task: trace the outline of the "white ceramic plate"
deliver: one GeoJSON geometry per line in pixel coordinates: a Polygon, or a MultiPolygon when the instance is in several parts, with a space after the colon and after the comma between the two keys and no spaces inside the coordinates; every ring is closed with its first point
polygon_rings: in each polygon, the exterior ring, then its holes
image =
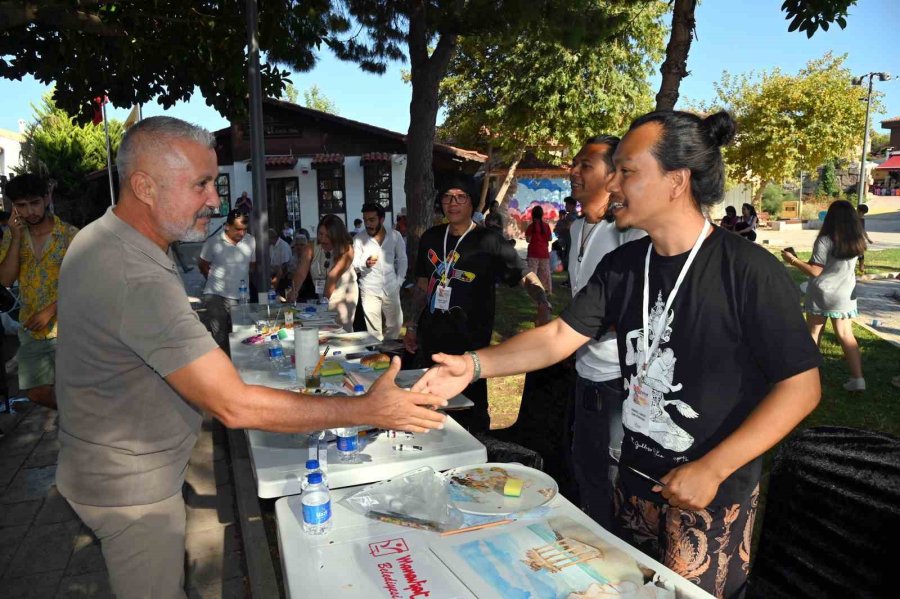
{"type": "Polygon", "coordinates": [[[543,472],[518,464],[488,463],[482,465],[461,467],[448,471],[446,475],[450,481],[450,499],[455,507],[465,513],[481,515],[506,515],[530,510],[544,505],[558,494],[558,485],[550,476],[543,472]],[[521,497],[508,497],[502,494],[507,478],[516,478],[524,481],[521,497]]]}

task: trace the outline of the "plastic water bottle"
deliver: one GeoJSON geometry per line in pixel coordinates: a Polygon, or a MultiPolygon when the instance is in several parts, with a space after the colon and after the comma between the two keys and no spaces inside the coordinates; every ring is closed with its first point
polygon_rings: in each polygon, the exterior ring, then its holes
{"type": "Polygon", "coordinates": [[[249,290],[245,280],[240,281],[238,296],[239,294],[238,302],[239,306],[238,311],[238,317],[241,325],[249,322],[249,318],[248,313],[249,309],[248,305],[249,301],[249,290]]]}
{"type": "Polygon", "coordinates": [[[269,291],[268,292],[268,297],[267,297],[269,306],[270,305],[272,305],[276,304],[277,295],[275,290],[274,287],[270,287],[269,291]]]}
{"type": "Polygon", "coordinates": [[[287,361],[284,354],[283,348],[277,334],[270,336],[267,346],[269,360],[277,369],[285,368],[287,365],[287,361]]]}
{"type": "Polygon", "coordinates": [[[322,475],[322,481],[327,487],[327,477],[320,467],[319,461],[315,459],[305,461],[305,471],[303,479],[301,483],[301,488],[304,492],[309,485],[308,478],[310,474],[317,473],[322,475]]]}
{"type": "Polygon", "coordinates": [[[301,497],[303,520],[303,529],[306,534],[315,535],[324,535],[329,531],[332,525],[332,515],[330,494],[327,486],[323,481],[322,473],[315,472],[308,475],[308,485],[301,497]]]}
{"type": "MultiPolygon", "coordinates": [[[[354,427],[340,428],[336,430],[337,440],[337,448],[339,459],[342,463],[357,463],[360,449],[359,444],[358,430],[355,426],[354,427]]],[[[364,392],[364,387],[358,384],[354,386],[354,395],[362,395],[364,392]]]]}

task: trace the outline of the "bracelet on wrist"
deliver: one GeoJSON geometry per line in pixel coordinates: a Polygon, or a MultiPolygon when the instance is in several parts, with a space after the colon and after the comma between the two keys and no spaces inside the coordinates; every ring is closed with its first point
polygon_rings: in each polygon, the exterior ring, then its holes
{"type": "Polygon", "coordinates": [[[472,360],[474,369],[472,378],[470,384],[478,381],[481,377],[481,365],[480,360],[475,351],[467,351],[466,354],[470,356],[472,360]]]}

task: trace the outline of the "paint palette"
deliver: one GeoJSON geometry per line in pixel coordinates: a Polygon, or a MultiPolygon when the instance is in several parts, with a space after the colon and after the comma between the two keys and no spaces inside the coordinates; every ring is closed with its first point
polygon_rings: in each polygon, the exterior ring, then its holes
{"type": "Polygon", "coordinates": [[[484,465],[460,467],[449,471],[445,475],[450,479],[449,490],[451,503],[462,512],[472,514],[498,516],[531,510],[546,504],[558,494],[558,485],[548,474],[519,464],[489,463],[484,465]],[[522,479],[523,483],[522,492],[519,497],[509,497],[502,494],[508,478],[522,479]]]}

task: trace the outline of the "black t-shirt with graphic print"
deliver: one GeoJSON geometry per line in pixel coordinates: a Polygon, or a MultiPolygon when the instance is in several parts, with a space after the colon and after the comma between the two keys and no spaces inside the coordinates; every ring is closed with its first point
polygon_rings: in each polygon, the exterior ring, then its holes
{"type": "MultiPolygon", "coordinates": [[[[623,407],[624,438],[619,473],[625,492],[656,501],[664,501],[660,494],[650,491],[653,484],[630,471],[627,465],[657,479],[680,464],[699,459],[732,433],[761,401],[775,383],[820,365],[821,357],[810,336],[801,313],[799,291],[783,267],[768,251],[746,240],[716,227],[703,243],[674,300],[659,347],[648,367],[644,387],[650,399],[650,435],[643,434],[628,412],[633,399],[630,395],[623,407]]],[[[597,339],[611,326],[616,328],[621,369],[627,384],[635,375],[643,351],[642,301],[644,264],[650,237],[623,245],[602,260],[588,284],[560,317],[578,332],[597,339]]],[[[650,263],[649,325],[652,332],[689,252],[667,258],[653,252],[650,263]]],[[[745,500],[758,482],[762,464],[760,457],[736,471],[721,484],[713,505],[727,505],[745,500]]]]}
{"type": "MultiPolygon", "coordinates": [[[[518,284],[528,271],[526,266],[513,247],[505,242],[499,233],[478,225],[465,236],[457,249],[460,258],[452,265],[448,278],[451,291],[450,310],[446,312],[435,308],[436,289],[441,277],[444,257],[444,235],[449,225],[438,225],[427,230],[420,239],[415,271],[415,276],[428,280],[428,303],[420,321],[418,337],[426,342],[430,331],[455,331],[454,337],[434,340],[442,348],[437,351],[456,352],[482,348],[490,344],[495,314],[495,282],[504,282],[511,286],[518,284]]],[[[459,238],[450,233],[447,238],[447,254],[452,252],[459,238]]],[[[429,352],[434,347],[429,343],[429,352]]]]}

